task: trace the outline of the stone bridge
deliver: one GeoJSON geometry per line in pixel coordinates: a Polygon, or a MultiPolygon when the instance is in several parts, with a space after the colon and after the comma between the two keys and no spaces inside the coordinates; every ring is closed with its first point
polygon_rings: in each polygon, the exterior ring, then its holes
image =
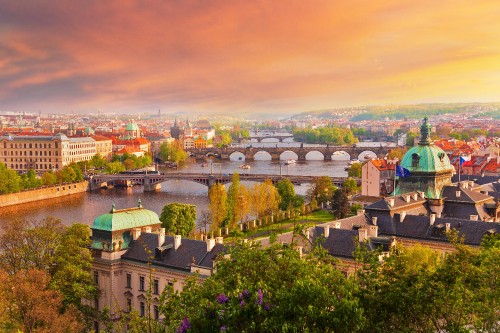
{"type": "MultiPolygon", "coordinates": [[[[156,191],[161,189],[161,183],[171,180],[185,180],[195,182],[209,187],[216,183],[226,184],[231,182],[233,174],[222,174],[218,175],[214,174],[192,173],[163,173],[158,175],[150,174],[105,174],[92,176],[89,180],[89,189],[93,190],[112,185],[116,185],[120,184],[125,185],[144,185],[144,191],[156,191]]],[[[305,183],[311,183],[320,176],[284,176],[273,174],[248,174],[240,173],[240,181],[250,181],[261,182],[270,178],[274,183],[287,178],[294,184],[299,185],[305,183]]],[[[345,182],[346,177],[330,177],[335,186],[340,187],[345,182]]]]}
{"type": "Polygon", "coordinates": [[[241,143],[253,139],[260,143],[264,139],[276,139],[280,142],[282,142],[286,139],[293,138],[293,134],[289,133],[291,134],[283,134],[277,135],[271,134],[267,135],[249,136],[248,139],[242,138],[238,139],[238,142],[241,143]]]}
{"type": "Polygon", "coordinates": [[[213,156],[217,157],[223,160],[229,160],[231,155],[235,153],[240,153],[244,155],[246,160],[255,160],[255,155],[259,152],[266,152],[270,154],[272,160],[282,160],[281,155],[285,152],[294,152],[297,156],[297,160],[302,161],[307,160],[307,154],[311,152],[318,152],[322,154],[325,160],[332,160],[332,155],[337,154],[347,153],[351,159],[358,159],[362,160],[364,154],[375,155],[380,158],[384,157],[389,152],[390,148],[385,146],[379,147],[372,147],[368,148],[364,147],[346,146],[327,146],[325,147],[272,147],[268,148],[262,147],[246,147],[248,148],[241,147],[211,148],[188,149],[187,151],[193,155],[197,159],[202,160],[208,157],[213,156]]]}

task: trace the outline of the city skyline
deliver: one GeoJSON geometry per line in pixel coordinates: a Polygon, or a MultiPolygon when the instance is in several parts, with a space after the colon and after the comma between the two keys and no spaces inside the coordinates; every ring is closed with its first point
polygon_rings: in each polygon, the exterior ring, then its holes
{"type": "Polygon", "coordinates": [[[500,47],[498,43],[500,6],[494,1],[479,1],[472,5],[466,1],[337,1],[318,1],[313,4],[300,1],[273,2],[269,1],[217,1],[207,2],[199,1],[143,3],[136,1],[110,2],[88,1],[84,2],[52,1],[11,2],[0,0],[0,110],[57,112],[149,112],[160,109],[164,112],[190,112],[214,114],[289,114],[310,110],[362,105],[440,102],[495,102],[500,84],[500,47]]]}

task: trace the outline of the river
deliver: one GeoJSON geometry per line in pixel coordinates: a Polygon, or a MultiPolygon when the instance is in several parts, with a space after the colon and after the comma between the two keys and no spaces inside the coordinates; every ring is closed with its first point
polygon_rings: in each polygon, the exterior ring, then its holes
{"type": "MultiPolygon", "coordinates": [[[[39,220],[49,216],[61,219],[65,225],[70,225],[77,222],[92,225],[95,217],[110,211],[113,202],[117,209],[121,209],[136,206],[139,199],[144,207],[160,214],[164,205],[174,202],[187,203],[196,205],[198,218],[208,207],[207,187],[199,184],[187,181],[168,181],[163,183],[161,191],[155,192],[143,192],[143,187],[104,189],[60,198],[8,207],[0,208],[0,226],[4,223],[17,219],[39,220]]],[[[287,166],[283,162],[273,161],[266,154],[256,155],[256,161],[244,161],[244,157],[235,154],[230,161],[209,160],[203,163],[194,161],[190,161],[178,170],[161,170],[167,172],[188,172],[222,174],[237,172],[242,173],[276,174],[289,175],[309,175],[348,176],[344,169],[350,156],[334,156],[334,161],[323,161],[323,155],[308,155],[311,160],[298,162],[287,166]],[[242,164],[248,164],[251,169],[240,169],[242,164]]],[[[297,194],[305,195],[309,185],[296,186],[297,194]]],[[[297,158],[292,152],[282,154],[282,160],[297,158]]],[[[287,143],[279,143],[280,146],[297,145],[294,141],[287,143]]],[[[277,143],[252,143],[253,146],[262,146],[277,143]]],[[[247,186],[252,186],[251,182],[241,182],[247,186]]]]}

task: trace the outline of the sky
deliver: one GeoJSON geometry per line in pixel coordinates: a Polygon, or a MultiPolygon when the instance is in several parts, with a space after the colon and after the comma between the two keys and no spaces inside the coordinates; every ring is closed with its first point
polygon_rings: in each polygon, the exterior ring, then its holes
{"type": "Polygon", "coordinates": [[[0,0],[0,110],[52,113],[138,112],[197,113],[236,115],[284,115],[298,112],[351,106],[437,102],[494,102],[500,100],[500,4],[497,0],[330,0],[326,1],[248,0],[122,0],[118,1],[0,0]]]}

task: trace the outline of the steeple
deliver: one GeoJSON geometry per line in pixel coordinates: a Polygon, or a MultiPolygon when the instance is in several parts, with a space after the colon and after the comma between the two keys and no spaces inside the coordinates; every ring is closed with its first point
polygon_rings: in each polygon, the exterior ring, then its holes
{"type": "Polygon", "coordinates": [[[421,136],[420,140],[419,145],[428,145],[432,144],[432,139],[431,141],[430,135],[432,127],[427,121],[428,119],[429,118],[425,117],[422,123],[420,128],[421,136]]]}

